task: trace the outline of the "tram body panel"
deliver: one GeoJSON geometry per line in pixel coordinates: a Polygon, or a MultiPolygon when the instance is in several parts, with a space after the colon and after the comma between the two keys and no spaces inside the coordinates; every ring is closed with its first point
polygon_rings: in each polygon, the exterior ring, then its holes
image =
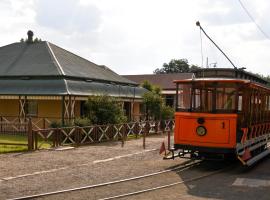
{"type": "Polygon", "coordinates": [[[174,137],[174,143],[177,144],[196,146],[212,147],[233,148],[236,146],[236,128],[237,114],[213,114],[176,112],[175,117],[176,125],[174,137]],[[199,133],[197,129],[201,127],[205,128],[206,132],[205,134],[199,133]],[[200,124],[198,121],[200,119],[204,120],[204,122],[200,124]]]}

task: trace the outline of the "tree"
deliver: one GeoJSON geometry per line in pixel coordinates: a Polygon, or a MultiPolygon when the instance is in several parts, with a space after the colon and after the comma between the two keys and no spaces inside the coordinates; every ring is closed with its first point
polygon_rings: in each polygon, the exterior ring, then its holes
{"type": "Polygon", "coordinates": [[[145,80],[145,82],[144,80],[142,84],[141,82],[141,86],[149,91],[153,92],[151,91],[153,91],[153,86],[149,81],[145,80]]]}
{"type": "Polygon", "coordinates": [[[160,74],[177,73],[185,73],[193,71],[191,70],[199,69],[199,67],[195,65],[189,65],[188,60],[186,59],[172,59],[168,64],[166,63],[163,64],[162,68],[158,68],[155,70],[154,71],[155,74],[160,74]]]}
{"type": "MultiPolygon", "coordinates": [[[[270,86],[270,75],[267,75],[265,76],[261,74],[257,73],[254,74],[261,78],[267,81],[268,82],[267,85],[270,86]]],[[[251,71],[250,73],[252,73],[251,71]]]]}
{"type": "Polygon", "coordinates": [[[104,95],[105,96],[92,96],[88,98],[88,100],[85,105],[86,111],[86,117],[90,120],[92,124],[101,124],[99,125],[108,124],[113,124],[122,123],[127,121],[127,119],[119,103],[115,98],[104,95]]]}
{"type": "Polygon", "coordinates": [[[159,119],[169,119],[173,118],[174,113],[174,109],[170,107],[165,105],[164,101],[161,95],[161,88],[152,84],[147,81],[145,81],[141,84],[146,90],[147,88],[148,92],[144,93],[143,98],[143,103],[145,108],[145,112],[147,120],[149,119],[149,117],[156,120],[159,119]]]}
{"type": "Polygon", "coordinates": [[[160,118],[161,109],[163,101],[161,96],[153,92],[149,91],[145,93],[144,92],[143,99],[143,103],[145,107],[146,117],[147,119],[151,118],[158,119],[160,118]]]}

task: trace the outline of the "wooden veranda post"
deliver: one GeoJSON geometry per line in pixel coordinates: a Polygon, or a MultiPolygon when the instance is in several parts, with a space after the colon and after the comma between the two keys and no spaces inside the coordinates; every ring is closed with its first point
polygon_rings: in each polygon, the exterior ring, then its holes
{"type": "Polygon", "coordinates": [[[61,122],[63,127],[65,124],[65,96],[62,96],[61,105],[62,103],[61,115],[61,119],[62,117],[61,122]]]}
{"type": "Polygon", "coordinates": [[[28,123],[28,150],[31,151],[33,150],[34,142],[33,137],[34,139],[33,135],[32,126],[32,122],[31,118],[29,118],[28,123]]]}

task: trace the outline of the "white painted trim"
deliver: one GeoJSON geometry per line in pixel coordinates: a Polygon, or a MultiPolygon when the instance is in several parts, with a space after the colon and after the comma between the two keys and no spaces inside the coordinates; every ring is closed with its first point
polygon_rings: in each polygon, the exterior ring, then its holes
{"type": "MultiPolygon", "coordinates": [[[[55,55],[50,46],[49,42],[46,41],[46,43],[50,51],[50,52],[54,59],[57,65],[59,72],[60,70],[61,75],[65,76],[66,75],[63,70],[63,69],[55,55]]],[[[66,80],[64,79],[63,78],[66,88],[67,94],[71,94],[68,88],[68,85],[66,80]]]]}
{"type": "Polygon", "coordinates": [[[65,75],[64,71],[63,71],[62,67],[59,62],[51,48],[49,43],[46,41],[46,43],[50,51],[50,52],[57,64],[57,66],[61,73],[61,75],[65,75]]]}

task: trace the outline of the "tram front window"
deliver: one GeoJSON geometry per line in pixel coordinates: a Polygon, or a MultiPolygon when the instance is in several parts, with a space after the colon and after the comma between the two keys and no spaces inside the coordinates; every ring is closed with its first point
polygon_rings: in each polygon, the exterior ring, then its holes
{"type": "Polygon", "coordinates": [[[201,112],[210,112],[228,113],[237,111],[238,105],[236,95],[237,95],[236,88],[230,85],[226,87],[223,85],[214,84],[206,83],[208,84],[196,83],[184,83],[182,84],[178,84],[178,99],[177,104],[178,102],[177,109],[178,111],[201,112]]]}

